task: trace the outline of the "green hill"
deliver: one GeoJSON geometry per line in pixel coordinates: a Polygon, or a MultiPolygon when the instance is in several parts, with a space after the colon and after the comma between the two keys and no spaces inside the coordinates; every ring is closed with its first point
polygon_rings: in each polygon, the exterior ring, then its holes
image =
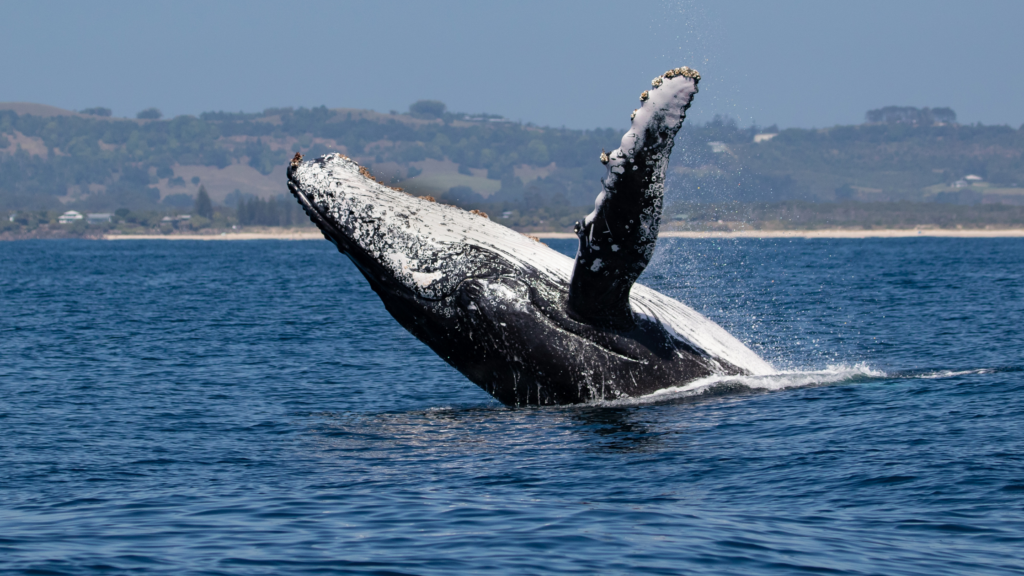
{"type": "MultiPolygon", "coordinates": [[[[503,215],[505,222],[522,227],[564,227],[591,207],[605,169],[598,161],[599,152],[616,148],[623,129],[571,130],[514,123],[496,116],[449,113],[441,103],[420,102],[404,114],[328,108],[269,109],[259,113],[214,112],[162,120],[156,110],[146,114],[156,119],[116,119],[103,107],[77,113],[37,104],[0,104],[0,210],[188,210],[200,185],[206,187],[215,204],[235,206],[246,199],[271,199],[286,193],[284,167],[295,151],[311,156],[338,151],[356,159],[382,180],[440,200],[503,215]]],[[[934,120],[955,117],[892,107],[900,114],[875,114],[877,122],[817,130],[741,127],[721,117],[702,125],[686,124],[680,133],[668,180],[669,201],[690,203],[887,202],[1024,205],[1024,130],[1003,126],[962,125],[934,120]]]]}

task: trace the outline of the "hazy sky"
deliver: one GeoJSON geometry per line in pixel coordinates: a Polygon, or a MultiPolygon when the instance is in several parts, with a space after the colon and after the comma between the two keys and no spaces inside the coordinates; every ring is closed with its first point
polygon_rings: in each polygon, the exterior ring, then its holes
{"type": "Polygon", "coordinates": [[[405,111],[416,99],[440,99],[453,111],[497,113],[523,122],[579,128],[623,127],[651,78],[674,66],[690,65],[704,76],[690,117],[700,121],[725,113],[746,124],[816,127],[862,122],[866,110],[886,105],[951,106],[962,121],[1019,126],[1024,122],[1024,1],[714,1],[557,1],[287,2],[139,1],[35,2],[1,0],[4,27],[0,40],[0,101],[38,102],[73,109],[104,105],[123,117],[155,105],[168,116],[214,110],[255,111],[277,106],[326,106],[405,111]]]}

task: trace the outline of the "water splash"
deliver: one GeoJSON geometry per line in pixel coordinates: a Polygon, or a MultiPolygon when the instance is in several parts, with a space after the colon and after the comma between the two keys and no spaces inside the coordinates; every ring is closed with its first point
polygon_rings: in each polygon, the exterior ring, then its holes
{"type": "Polygon", "coordinates": [[[727,396],[753,392],[771,392],[792,389],[841,384],[861,383],[882,380],[900,380],[917,379],[928,380],[1024,371],[1023,367],[980,368],[960,370],[940,369],[887,372],[873,368],[865,363],[858,363],[853,365],[843,364],[831,365],[821,370],[783,370],[768,375],[746,376],[713,376],[696,380],[681,386],[666,388],[645,396],[597,403],[602,406],[633,406],[693,399],[727,396]]]}
{"type": "Polygon", "coordinates": [[[845,383],[863,382],[887,377],[886,373],[872,368],[864,364],[851,365],[833,365],[821,370],[793,370],[779,371],[768,375],[746,376],[712,376],[696,380],[681,386],[667,388],[642,397],[605,402],[604,405],[616,406],[658,403],[690,398],[723,396],[755,391],[771,391],[845,383]]]}

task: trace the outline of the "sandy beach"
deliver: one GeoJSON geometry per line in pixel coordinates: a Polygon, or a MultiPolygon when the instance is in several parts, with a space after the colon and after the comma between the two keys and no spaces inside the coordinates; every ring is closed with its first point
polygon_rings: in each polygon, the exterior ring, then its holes
{"type": "MultiPolygon", "coordinates": [[[[1024,228],[1009,229],[881,229],[877,230],[837,229],[802,230],[750,230],[728,231],[661,231],[659,238],[688,238],[705,239],[709,238],[802,239],[827,238],[834,239],[895,238],[922,237],[990,238],[1024,237],[1024,228]]],[[[324,238],[319,231],[306,229],[262,229],[257,231],[224,232],[215,234],[130,235],[126,234],[110,234],[102,236],[103,240],[205,240],[214,241],[237,240],[319,240],[324,238]]],[[[571,233],[547,232],[532,232],[527,234],[543,239],[572,239],[576,236],[571,233]]]]}

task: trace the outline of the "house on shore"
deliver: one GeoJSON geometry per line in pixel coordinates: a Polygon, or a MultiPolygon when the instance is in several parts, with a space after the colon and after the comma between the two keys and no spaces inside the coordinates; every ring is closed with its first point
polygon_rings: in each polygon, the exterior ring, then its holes
{"type": "Polygon", "coordinates": [[[61,224],[70,224],[74,222],[79,221],[83,219],[83,215],[76,211],[71,210],[64,213],[58,217],[58,222],[61,224]]]}

